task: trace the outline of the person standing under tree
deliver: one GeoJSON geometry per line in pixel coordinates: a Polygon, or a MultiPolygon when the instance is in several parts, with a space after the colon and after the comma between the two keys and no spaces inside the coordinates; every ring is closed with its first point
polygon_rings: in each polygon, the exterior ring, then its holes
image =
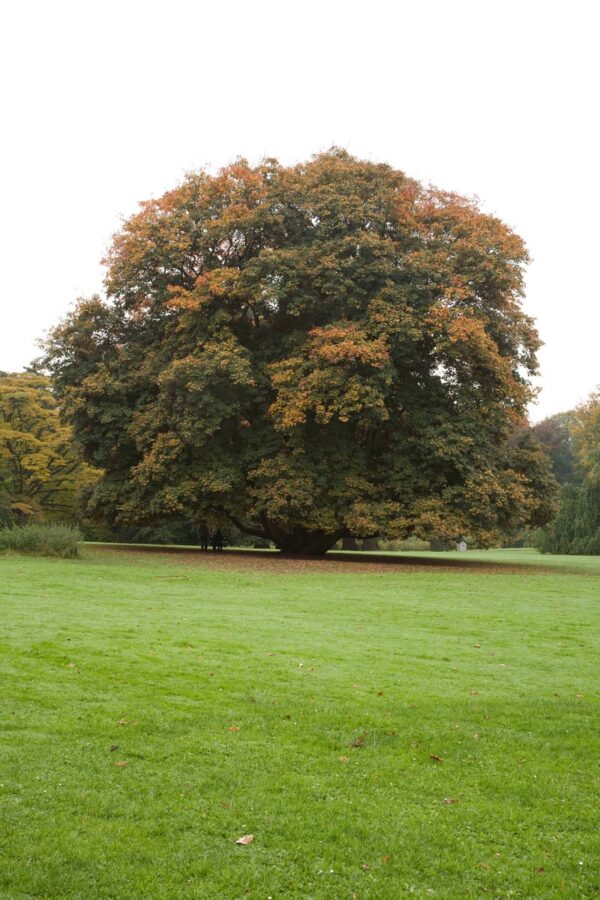
{"type": "Polygon", "coordinates": [[[199,542],[200,546],[203,551],[208,551],[209,547],[210,535],[209,530],[206,523],[202,523],[199,527],[198,532],[199,538],[199,542]]]}

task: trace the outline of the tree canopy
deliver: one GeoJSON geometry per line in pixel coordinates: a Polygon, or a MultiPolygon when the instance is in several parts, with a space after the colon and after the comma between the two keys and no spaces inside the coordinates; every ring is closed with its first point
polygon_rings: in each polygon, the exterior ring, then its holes
{"type": "Polygon", "coordinates": [[[523,268],[528,258],[523,242],[508,227],[462,196],[423,186],[390,166],[358,160],[335,148],[300,165],[286,168],[273,159],[252,167],[242,159],[214,175],[201,170],[158,199],[146,201],[116,235],[107,256],[107,299],[85,298],[49,338],[46,360],[88,463],[106,472],[90,497],[88,509],[122,523],[147,522],[170,516],[198,521],[218,515],[290,552],[324,553],[342,534],[403,536],[409,533],[455,537],[466,533],[484,543],[526,523],[546,521],[552,507],[548,466],[523,429],[539,340],[532,321],[522,312],[523,268]]]}
{"type": "Polygon", "coordinates": [[[94,477],[87,466],[82,465],[73,448],[71,429],[60,421],[58,405],[47,377],[26,372],[15,374],[0,373],[0,524],[52,518],[70,518],[75,512],[77,490],[85,483],[90,483],[94,477]]]}
{"type": "Polygon", "coordinates": [[[559,484],[572,483],[579,481],[582,473],[578,470],[572,431],[575,421],[574,410],[555,414],[543,420],[532,427],[532,434],[550,458],[554,476],[559,484]]]}

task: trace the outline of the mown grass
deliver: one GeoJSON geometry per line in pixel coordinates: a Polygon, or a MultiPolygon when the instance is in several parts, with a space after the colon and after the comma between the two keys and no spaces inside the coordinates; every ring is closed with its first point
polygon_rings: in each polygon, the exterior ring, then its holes
{"type": "Polygon", "coordinates": [[[224,554],[221,569],[201,558],[85,549],[80,561],[0,557],[0,700],[0,896],[4,898],[332,898],[597,896],[600,891],[598,672],[600,582],[595,575],[556,571],[385,567],[370,573],[351,565],[334,570],[246,568],[224,554]],[[235,839],[250,832],[256,836],[251,846],[235,846],[235,839]]]}
{"type": "Polygon", "coordinates": [[[543,554],[532,548],[515,548],[508,549],[472,550],[462,553],[455,551],[446,552],[422,551],[402,555],[415,556],[413,558],[438,560],[460,565],[466,563],[480,563],[489,565],[498,564],[507,565],[532,566],[555,569],[577,573],[587,573],[600,575],[600,556],[559,555],[543,554]]]}

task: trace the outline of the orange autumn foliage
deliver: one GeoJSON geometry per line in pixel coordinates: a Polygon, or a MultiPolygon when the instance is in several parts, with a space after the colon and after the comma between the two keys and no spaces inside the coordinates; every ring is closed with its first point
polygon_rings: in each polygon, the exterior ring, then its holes
{"type": "Polygon", "coordinates": [[[534,447],[524,443],[523,428],[539,342],[532,320],[522,311],[523,271],[528,259],[523,241],[497,218],[483,214],[472,200],[421,185],[390,166],[361,161],[336,148],[290,168],[268,159],[253,167],[242,159],[213,175],[205,171],[190,174],[177,189],[144,204],[126,221],[106,257],[108,300],[89,299],[52,334],[47,359],[88,459],[108,473],[91,498],[89,509],[125,523],[175,515],[198,521],[215,514],[292,552],[322,553],[342,535],[471,535],[485,543],[530,521],[543,521],[551,509],[549,475],[534,447]]]}

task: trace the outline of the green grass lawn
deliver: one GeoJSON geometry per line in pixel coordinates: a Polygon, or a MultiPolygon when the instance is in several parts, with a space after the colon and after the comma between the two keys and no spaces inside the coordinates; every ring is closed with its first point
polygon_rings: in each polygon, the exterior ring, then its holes
{"type": "MultiPolygon", "coordinates": [[[[592,897],[600,894],[598,664],[600,567],[578,561],[582,570],[529,568],[505,553],[510,566],[496,569],[308,564],[195,556],[130,553],[88,547],[76,562],[0,555],[0,898],[227,898],[570,897],[592,897]],[[236,846],[237,837],[255,834],[250,846],[236,846]]],[[[554,562],[548,557],[534,557],[537,566],[554,562]]]]}
{"type": "Polygon", "coordinates": [[[574,573],[585,572],[600,575],[600,556],[553,555],[543,554],[532,548],[516,548],[510,549],[471,550],[464,553],[460,553],[456,551],[444,552],[424,551],[395,553],[391,555],[403,557],[413,557],[417,559],[432,559],[456,564],[473,563],[523,565],[550,568],[557,568],[574,573]]]}

